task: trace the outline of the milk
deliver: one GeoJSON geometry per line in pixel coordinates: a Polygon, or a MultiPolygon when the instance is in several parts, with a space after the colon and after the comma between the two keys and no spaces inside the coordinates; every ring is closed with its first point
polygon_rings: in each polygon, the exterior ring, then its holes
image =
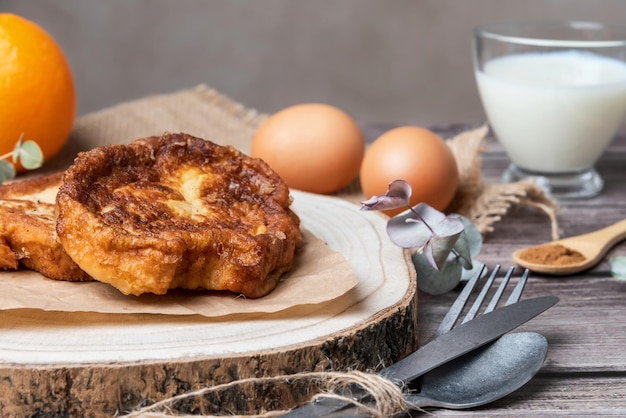
{"type": "Polygon", "coordinates": [[[556,173],[575,172],[591,168],[611,141],[619,128],[626,111],[626,64],[618,60],[584,52],[572,51],[518,54],[493,59],[485,63],[482,71],[477,70],[476,77],[481,99],[492,128],[514,164],[526,170],[542,173],[556,173]]]}

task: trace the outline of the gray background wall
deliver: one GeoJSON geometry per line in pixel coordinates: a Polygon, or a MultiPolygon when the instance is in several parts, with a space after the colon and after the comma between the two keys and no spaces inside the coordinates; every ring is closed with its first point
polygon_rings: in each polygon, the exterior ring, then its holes
{"type": "Polygon", "coordinates": [[[482,122],[484,116],[474,84],[470,50],[471,29],[477,24],[491,21],[525,18],[559,18],[626,23],[626,0],[616,0],[255,0],[0,0],[0,11],[20,14],[39,23],[57,39],[69,59],[77,86],[79,115],[124,101],[158,93],[167,93],[205,83],[241,103],[265,112],[272,112],[295,103],[317,101],[340,106],[360,121],[435,124],[447,122],[482,122]]]}

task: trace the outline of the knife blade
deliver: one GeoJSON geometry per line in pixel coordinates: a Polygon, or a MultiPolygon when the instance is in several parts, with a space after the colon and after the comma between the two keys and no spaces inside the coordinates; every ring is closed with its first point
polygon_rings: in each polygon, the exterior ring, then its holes
{"type": "MultiPolygon", "coordinates": [[[[540,314],[557,303],[559,299],[554,296],[542,296],[521,301],[489,312],[461,325],[438,337],[405,358],[380,371],[380,375],[400,384],[406,384],[441,365],[455,359],[496,339],[540,314]]],[[[352,404],[332,398],[320,398],[315,401],[290,411],[282,416],[294,418],[323,417],[352,404]]],[[[356,401],[362,401],[369,395],[365,392],[357,390],[351,394],[356,401]]]]}

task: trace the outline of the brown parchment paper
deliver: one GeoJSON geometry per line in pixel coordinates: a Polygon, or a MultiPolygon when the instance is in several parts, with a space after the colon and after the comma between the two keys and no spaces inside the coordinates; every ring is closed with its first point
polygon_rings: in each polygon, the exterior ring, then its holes
{"type": "Polygon", "coordinates": [[[322,241],[316,238],[311,232],[303,230],[303,247],[295,258],[292,270],[284,275],[281,281],[273,292],[263,298],[255,299],[247,299],[231,293],[174,290],[165,295],[126,296],[108,284],[97,282],[72,283],[48,279],[36,272],[25,270],[0,273],[0,310],[17,309],[39,309],[49,311],[84,312],[92,312],[118,314],[141,313],[177,315],[201,315],[207,317],[214,317],[237,314],[268,313],[284,310],[298,305],[313,304],[329,301],[341,296],[357,284],[358,280],[346,259],[339,253],[333,251],[322,241]]]}

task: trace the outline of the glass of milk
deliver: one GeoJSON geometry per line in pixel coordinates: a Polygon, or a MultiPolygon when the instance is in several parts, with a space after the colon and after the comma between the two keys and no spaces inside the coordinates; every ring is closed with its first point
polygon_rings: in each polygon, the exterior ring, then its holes
{"type": "Polygon", "coordinates": [[[575,198],[596,196],[605,183],[593,167],[622,125],[626,111],[626,27],[586,22],[503,22],[478,26],[474,32],[474,66],[477,85],[488,120],[492,129],[511,161],[503,176],[504,182],[531,178],[553,198],[575,198]]]}

